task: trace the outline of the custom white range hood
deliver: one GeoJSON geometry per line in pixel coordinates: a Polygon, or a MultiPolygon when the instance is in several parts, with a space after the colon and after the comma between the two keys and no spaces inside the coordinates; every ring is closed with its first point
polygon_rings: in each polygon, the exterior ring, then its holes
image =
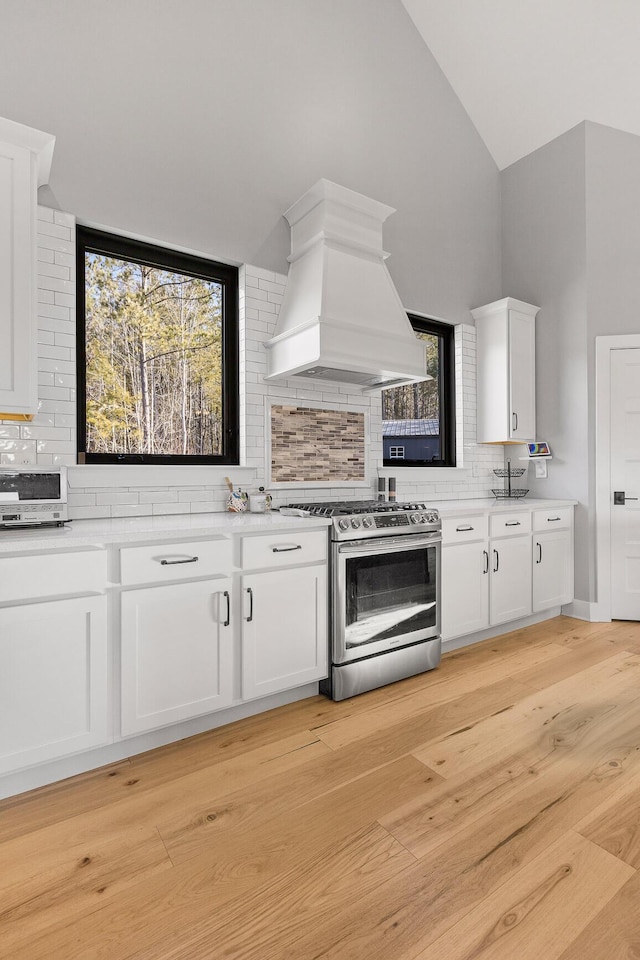
{"type": "Polygon", "coordinates": [[[268,381],[297,377],[354,384],[367,389],[372,389],[429,379],[426,373],[426,347],[415,335],[384,261],[387,256],[382,247],[382,225],[394,209],[322,178],[284,214],[292,229],[290,267],[286,289],[273,338],[265,344],[268,351],[268,381]]]}

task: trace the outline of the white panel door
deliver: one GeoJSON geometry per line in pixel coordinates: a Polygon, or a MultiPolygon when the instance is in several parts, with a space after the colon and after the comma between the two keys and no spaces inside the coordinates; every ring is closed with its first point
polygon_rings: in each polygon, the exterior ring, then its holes
{"type": "Polygon", "coordinates": [[[534,321],[532,317],[514,310],[509,310],[509,378],[510,400],[510,429],[509,438],[513,440],[534,440],[536,435],[535,414],[535,330],[534,321]]]}
{"type": "Polygon", "coordinates": [[[0,773],[5,773],[88,749],[107,742],[107,659],[106,598],[96,596],[0,608],[0,773]]]}
{"type": "Polygon", "coordinates": [[[242,576],[243,617],[242,628],[242,699],[250,699],[298,686],[326,677],[328,657],[327,622],[327,569],[325,564],[242,576]]]}
{"type": "Polygon", "coordinates": [[[611,506],[611,614],[613,619],[640,620],[640,350],[636,349],[611,350],[611,422],[610,426],[611,506]],[[624,494],[624,502],[618,504],[614,502],[616,492],[624,494]]]}
{"type": "Polygon", "coordinates": [[[527,535],[507,538],[491,541],[490,623],[494,625],[530,615],[532,611],[532,572],[531,537],[527,535]]]}
{"type": "Polygon", "coordinates": [[[533,538],[533,611],[537,612],[571,602],[573,598],[574,588],[573,538],[570,530],[536,533],[533,538]]]}
{"type": "Polygon", "coordinates": [[[232,700],[233,630],[231,623],[231,577],[211,580],[166,585],[124,592],[121,599],[121,729],[124,736],[164,726],[226,707],[232,700]]]}
{"type": "Polygon", "coordinates": [[[489,626],[489,557],[487,541],[482,542],[444,546],[442,550],[442,576],[441,581],[442,603],[442,638],[445,640],[484,629],[489,626]]]}

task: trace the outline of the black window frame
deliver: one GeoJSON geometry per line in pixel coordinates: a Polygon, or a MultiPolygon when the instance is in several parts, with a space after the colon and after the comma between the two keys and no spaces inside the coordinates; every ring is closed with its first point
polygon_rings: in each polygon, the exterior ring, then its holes
{"type": "Polygon", "coordinates": [[[78,462],[96,464],[149,464],[234,465],[239,463],[240,442],[239,403],[239,272],[237,267],[178,251],[171,248],[132,239],[77,224],[76,231],[77,424],[78,462]],[[218,283],[222,286],[222,368],[223,452],[216,455],[88,453],[86,449],[86,329],[85,256],[87,252],[178,272],[218,283]]]}
{"type": "Polygon", "coordinates": [[[431,468],[456,467],[456,461],[455,344],[455,330],[454,325],[409,313],[407,315],[414,331],[435,335],[439,340],[439,398],[441,458],[437,460],[416,460],[383,458],[383,467],[403,468],[410,467],[431,468]]]}

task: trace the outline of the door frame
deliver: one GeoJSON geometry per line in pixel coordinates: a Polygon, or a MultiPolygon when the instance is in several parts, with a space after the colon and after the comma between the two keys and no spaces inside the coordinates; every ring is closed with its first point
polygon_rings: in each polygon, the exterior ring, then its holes
{"type": "Polygon", "coordinates": [[[610,370],[611,354],[614,350],[629,349],[640,349],[640,334],[595,336],[595,468],[596,500],[596,554],[597,620],[607,622],[611,620],[611,480],[610,476],[611,456],[611,394],[611,374],[610,370]]]}

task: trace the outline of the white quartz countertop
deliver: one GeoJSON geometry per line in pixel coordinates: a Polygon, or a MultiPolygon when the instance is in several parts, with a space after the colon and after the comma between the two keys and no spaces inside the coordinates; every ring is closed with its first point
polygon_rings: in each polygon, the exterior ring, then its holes
{"type": "MultiPolygon", "coordinates": [[[[234,534],[266,533],[273,530],[296,530],[328,527],[331,521],[326,518],[315,517],[303,518],[281,515],[277,510],[266,514],[253,513],[235,514],[225,512],[205,514],[84,520],[75,520],[62,527],[7,529],[0,530],[0,553],[52,551],[58,549],[72,549],[80,547],[159,541],[181,540],[192,537],[227,536],[234,534]]],[[[503,501],[488,498],[438,501],[429,501],[427,506],[438,509],[442,516],[462,516],[481,513],[512,512],[525,509],[548,508],[575,505],[577,500],[528,498],[503,501]]]]}
{"type": "Polygon", "coordinates": [[[492,498],[480,499],[469,499],[438,501],[429,501],[428,506],[437,509],[442,517],[451,516],[459,516],[483,513],[496,513],[538,509],[553,508],[567,506],[575,506],[579,501],[572,499],[556,499],[530,498],[497,499],[492,498]]]}
{"type": "Polygon", "coordinates": [[[265,533],[274,530],[295,530],[327,527],[331,520],[324,518],[304,518],[280,515],[276,510],[266,514],[256,513],[237,514],[224,512],[204,514],[84,520],[71,521],[63,527],[20,528],[0,530],[0,553],[32,551],[44,551],[91,546],[103,546],[122,543],[179,540],[195,537],[226,536],[233,534],[265,533]]]}

